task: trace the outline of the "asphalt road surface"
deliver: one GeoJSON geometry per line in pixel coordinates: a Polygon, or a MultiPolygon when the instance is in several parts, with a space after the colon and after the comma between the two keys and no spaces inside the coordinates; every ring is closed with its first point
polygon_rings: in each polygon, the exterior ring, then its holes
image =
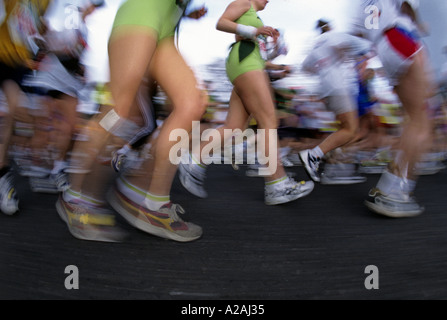
{"type": "MultiPolygon", "coordinates": [[[[172,200],[182,205],[187,212],[185,219],[204,227],[204,235],[200,240],[190,243],[178,243],[151,236],[133,228],[118,217],[119,224],[130,234],[126,242],[115,244],[76,240],[58,216],[55,207],[57,195],[31,192],[28,179],[17,176],[16,182],[21,202],[21,212],[11,217],[0,215],[0,300],[71,300],[86,299],[125,300],[248,300],[394,300],[447,299],[447,169],[433,176],[421,176],[416,193],[418,200],[426,206],[426,213],[416,218],[396,220],[374,215],[362,203],[371,187],[375,185],[379,176],[370,174],[366,183],[358,185],[338,186],[318,185],[310,196],[286,205],[270,207],[263,204],[263,179],[244,176],[244,168],[236,172],[229,166],[214,166],[209,169],[207,184],[209,199],[197,199],[182,188],[177,178],[173,186],[172,200]]],[[[288,171],[297,172],[297,180],[306,178],[303,167],[294,167],[288,171]]]]}

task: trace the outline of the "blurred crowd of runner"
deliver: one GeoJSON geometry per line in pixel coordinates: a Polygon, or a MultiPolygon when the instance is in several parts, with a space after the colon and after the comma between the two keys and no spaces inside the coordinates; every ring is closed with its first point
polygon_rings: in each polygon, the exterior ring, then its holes
{"type": "MultiPolygon", "coordinates": [[[[105,114],[113,104],[113,83],[89,83],[85,76],[85,68],[80,61],[82,54],[88,50],[86,20],[91,13],[104,5],[103,1],[86,1],[79,9],[80,28],[58,31],[50,29],[43,18],[51,1],[1,0],[0,33],[2,44],[0,51],[1,88],[0,93],[0,165],[1,212],[12,215],[20,209],[13,180],[15,174],[27,177],[33,192],[68,194],[58,208],[59,212],[69,210],[65,204],[76,198],[90,204],[101,198],[83,196],[69,188],[79,182],[69,174],[92,174],[91,160],[109,176],[141,176],[146,174],[143,163],[154,159],[154,140],[171,114],[177,112],[173,101],[157,81],[147,78],[139,84],[135,97],[137,108],[130,110],[128,117],[138,130],[132,131],[133,138],[123,142],[124,134],[103,121],[115,115],[107,113],[99,127],[91,126],[91,121],[105,114]],[[104,128],[112,135],[106,143],[98,144],[93,157],[88,146],[92,138],[104,128]]],[[[268,65],[279,140],[279,158],[290,179],[282,190],[290,194],[301,188],[292,200],[311,193],[313,186],[310,182],[294,183],[293,177],[302,165],[315,183],[337,185],[365,182],[369,174],[383,174],[399,155],[403,126],[409,120],[398,94],[388,81],[386,71],[366,54],[357,54],[344,61],[344,67],[351,71],[346,89],[355,109],[334,112],[328,105],[340,104],[340,96],[321,96],[319,81],[315,87],[299,83],[285,86],[281,80],[293,76],[295,66],[276,65],[272,59],[268,65]],[[350,121],[358,122],[355,132],[350,132],[344,141],[324,152],[319,147],[342,129],[350,129],[350,121]],[[339,115],[353,111],[357,117],[350,119],[339,115]]],[[[414,165],[414,176],[436,174],[445,168],[444,164],[447,158],[447,68],[438,80],[433,76],[429,76],[433,89],[426,98],[424,106],[429,118],[432,142],[414,165]]],[[[217,83],[228,79],[198,79],[202,102],[205,107],[201,117],[202,129],[218,129],[228,121],[231,99],[224,99],[213,89],[217,83]]],[[[198,172],[199,178],[187,170],[199,170],[185,167],[180,170],[183,185],[199,197],[204,197],[205,173],[198,172]]],[[[228,158],[235,170],[244,170],[249,177],[259,177],[260,163],[238,163],[228,158]]],[[[78,234],[67,220],[70,230],[76,236],[93,240],[114,241],[121,237],[115,234],[96,239],[91,235],[99,229],[78,234]]],[[[249,138],[232,147],[232,154],[245,153],[256,140],[249,138]]],[[[257,129],[263,118],[263,114],[250,118],[247,127],[257,129]]],[[[317,26],[323,35],[329,31],[330,21],[319,20],[317,26]]],[[[201,236],[201,230],[195,230],[196,234],[181,240],[166,236],[177,241],[191,241],[201,236]]],[[[268,1],[253,0],[252,7],[262,10],[268,1]]],[[[177,214],[181,209],[168,207],[170,218],[173,210],[178,210],[173,220],[183,223],[177,214]]],[[[191,15],[195,20],[207,13],[203,7],[196,16],[191,15]]],[[[280,178],[266,181],[266,191],[270,183],[281,183],[280,178]]],[[[122,128],[134,129],[130,124],[121,123],[122,128]]],[[[223,150],[212,157],[226,157],[223,150]]],[[[119,184],[130,188],[124,177],[119,184]]],[[[237,36],[246,35],[251,30],[242,30],[237,36]]],[[[227,28],[224,23],[227,16],[222,16],[222,29],[227,28]]],[[[415,10],[415,1],[401,2],[411,4],[415,10]]],[[[266,203],[278,200],[266,197],[266,203]]],[[[104,217],[104,226],[110,226],[104,217]]],[[[196,159],[199,166],[202,159],[196,159]]]]}

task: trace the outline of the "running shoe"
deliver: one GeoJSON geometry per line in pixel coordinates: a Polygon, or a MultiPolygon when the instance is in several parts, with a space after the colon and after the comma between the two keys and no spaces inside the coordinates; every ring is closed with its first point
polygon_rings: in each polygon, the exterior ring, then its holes
{"type": "Polygon", "coordinates": [[[8,172],[0,178],[0,211],[7,215],[12,215],[16,213],[19,209],[18,205],[19,201],[14,187],[12,183],[12,176],[11,172],[8,172]]]}
{"type": "Polygon", "coordinates": [[[287,156],[285,156],[281,158],[281,160],[283,167],[289,168],[294,166],[294,163],[290,160],[289,160],[287,156]]]}
{"type": "Polygon", "coordinates": [[[108,192],[108,200],[110,205],[130,224],[136,228],[150,234],[163,238],[181,242],[189,242],[199,239],[202,235],[202,228],[189,222],[184,222],[179,215],[185,213],[184,209],[179,205],[170,203],[166,204],[157,211],[150,210],[134,202],[128,198],[115,187],[108,192]]]}
{"type": "Polygon", "coordinates": [[[56,187],[58,191],[63,192],[69,189],[70,187],[70,185],[67,174],[63,171],[61,171],[53,175],[52,173],[50,176],[50,181],[52,181],[56,187]]]}
{"type": "Polygon", "coordinates": [[[298,183],[293,178],[288,178],[287,183],[281,188],[270,188],[266,186],[265,191],[265,205],[277,205],[287,203],[309,195],[313,191],[314,187],[314,183],[311,181],[306,182],[304,181],[298,183]]]}
{"type": "Polygon", "coordinates": [[[363,183],[367,180],[365,176],[358,175],[358,166],[354,163],[326,163],[323,171],[321,175],[321,184],[330,185],[342,185],[363,183]]]}
{"type": "Polygon", "coordinates": [[[323,172],[321,175],[321,184],[326,185],[341,185],[358,184],[363,183],[367,181],[367,178],[363,176],[356,175],[348,176],[334,176],[328,175],[323,172]]]}
{"type": "Polygon", "coordinates": [[[26,177],[43,178],[48,176],[51,172],[51,170],[42,166],[36,165],[30,165],[28,166],[24,166],[20,168],[20,175],[26,177]]]}
{"type": "Polygon", "coordinates": [[[319,160],[314,157],[310,155],[310,150],[304,150],[299,152],[299,156],[309,177],[315,182],[320,182],[319,167],[319,160]]]}
{"type": "Polygon", "coordinates": [[[423,213],[425,209],[417,203],[413,197],[404,197],[401,199],[393,198],[386,196],[381,193],[379,189],[375,188],[369,192],[368,197],[365,201],[365,204],[369,209],[378,214],[393,218],[399,218],[414,217],[419,215],[423,213]]]}
{"type": "Polygon", "coordinates": [[[414,173],[416,175],[433,175],[439,173],[440,171],[445,169],[447,167],[440,161],[421,161],[415,164],[414,173]]]}
{"type": "Polygon", "coordinates": [[[208,196],[207,192],[204,187],[204,182],[206,178],[206,174],[198,170],[194,170],[192,164],[187,164],[179,163],[179,177],[180,181],[184,188],[194,195],[200,198],[207,198],[208,196]]]}
{"type": "Polygon", "coordinates": [[[56,204],[57,211],[62,220],[66,223],[71,234],[76,238],[84,240],[107,242],[121,242],[125,239],[126,235],[116,224],[115,217],[111,211],[105,208],[89,206],[77,203],[64,201],[63,197],[61,194],[56,204]]]}
{"type": "Polygon", "coordinates": [[[363,174],[381,174],[385,171],[391,160],[390,159],[391,157],[388,150],[383,150],[377,152],[359,151],[357,154],[357,160],[359,164],[359,172],[363,174]]]}
{"type": "Polygon", "coordinates": [[[382,174],[386,169],[388,165],[387,164],[377,163],[377,164],[370,162],[366,163],[361,163],[359,169],[359,173],[366,174],[372,174],[370,175],[377,174],[382,174]]]}
{"type": "Polygon", "coordinates": [[[32,192],[39,193],[56,194],[60,192],[53,181],[47,177],[43,178],[29,177],[29,182],[32,192]]]}
{"type": "Polygon", "coordinates": [[[126,154],[124,153],[118,152],[114,152],[112,156],[111,165],[115,172],[119,172],[124,168],[124,164],[126,160],[126,154]]]}

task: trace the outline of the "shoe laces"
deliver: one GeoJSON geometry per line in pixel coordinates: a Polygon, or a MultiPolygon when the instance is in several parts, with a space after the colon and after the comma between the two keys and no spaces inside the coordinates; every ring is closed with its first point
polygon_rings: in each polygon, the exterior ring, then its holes
{"type": "Polygon", "coordinates": [[[185,211],[180,205],[176,204],[171,204],[171,206],[170,207],[166,206],[164,208],[160,209],[160,212],[165,213],[167,213],[172,222],[183,222],[179,215],[180,213],[181,215],[185,214],[185,211]]]}
{"type": "Polygon", "coordinates": [[[316,158],[314,157],[309,155],[309,160],[314,170],[317,171],[319,170],[320,161],[316,158]]]}

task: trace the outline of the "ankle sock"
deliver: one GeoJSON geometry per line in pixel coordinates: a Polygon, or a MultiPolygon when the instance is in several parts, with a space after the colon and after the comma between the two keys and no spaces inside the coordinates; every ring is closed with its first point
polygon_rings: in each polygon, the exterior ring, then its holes
{"type": "Polygon", "coordinates": [[[146,191],[143,190],[134,185],[127,181],[124,177],[120,177],[117,181],[117,186],[118,190],[122,193],[128,198],[134,202],[138,204],[142,204],[145,200],[146,196],[146,191]]]}
{"type": "Polygon", "coordinates": [[[66,167],[66,163],[65,161],[57,160],[54,162],[54,166],[51,172],[51,174],[56,174],[62,171],[66,167]]]}
{"type": "Polygon", "coordinates": [[[279,189],[280,189],[285,186],[285,184],[289,181],[289,177],[287,175],[283,177],[276,180],[272,181],[265,182],[265,186],[268,190],[279,189]]]}
{"type": "Polygon", "coordinates": [[[316,147],[310,151],[310,155],[317,159],[317,160],[321,160],[324,156],[324,154],[319,146],[316,147]]]}
{"type": "Polygon", "coordinates": [[[385,195],[408,195],[412,193],[415,189],[416,185],[416,181],[414,180],[406,179],[395,175],[386,170],[382,175],[376,187],[385,195]]]}
{"type": "Polygon", "coordinates": [[[145,206],[150,210],[154,211],[158,211],[161,207],[170,202],[170,197],[169,195],[165,196],[161,196],[152,194],[148,192],[147,191],[146,196],[146,197],[144,201],[145,206]]]}

